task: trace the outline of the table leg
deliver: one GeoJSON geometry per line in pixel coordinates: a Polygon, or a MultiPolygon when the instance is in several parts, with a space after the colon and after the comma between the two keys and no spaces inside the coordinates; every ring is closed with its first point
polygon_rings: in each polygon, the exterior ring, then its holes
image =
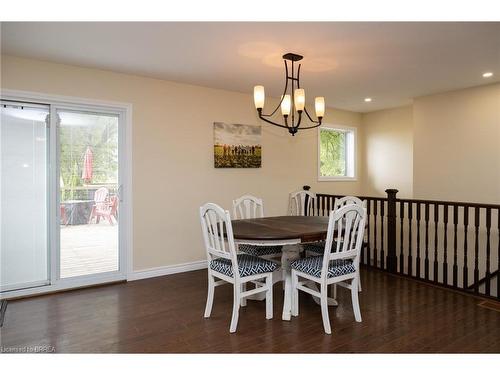
{"type": "Polygon", "coordinates": [[[284,245],[282,251],[282,268],[285,274],[284,284],[285,284],[284,300],[282,316],[282,320],[290,320],[291,318],[292,297],[291,282],[291,269],[290,265],[293,260],[300,258],[300,251],[302,250],[300,245],[284,245]]]}

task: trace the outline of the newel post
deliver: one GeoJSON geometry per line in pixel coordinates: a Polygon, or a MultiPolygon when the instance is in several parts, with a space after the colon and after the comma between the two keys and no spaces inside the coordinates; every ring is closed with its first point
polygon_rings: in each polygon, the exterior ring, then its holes
{"type": "Polygon", "coordinates": [[[399,190],[395,189],[388,189],[384,191],[387,193],[388,202],[387,211],[387,255],[386,259],[387,271],[395,273],[397,272],[396,240],[396,225],[397,221],[396,212],[396,203],[397,199],[396,196],[399,190]]]}

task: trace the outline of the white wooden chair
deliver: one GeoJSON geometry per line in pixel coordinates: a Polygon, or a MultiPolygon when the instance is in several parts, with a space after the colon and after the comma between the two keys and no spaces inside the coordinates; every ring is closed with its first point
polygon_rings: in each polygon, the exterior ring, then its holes
{"type": "Polygon", "coordinates": [[[263,200],[251,195],[244,195],[234,200],[233,201],[233,211],[234,219],[249,219],[264,217],[263,200]]]}
{"type": "Polygon", "coordinates": [[[246,306],[246,297],[262,292],[266,293],[266,319],[273,319],[273,286],[272,273],[280,266],[271,261],[247,254],[236,254],[235,244],[229,212],[212,203],[208,203],[200,207],[200,218],[205,246],[207,254],[208,268],[208,293],[204,317],[210,318],[213,302],[215,287],[227,282],[233,284],[233,309],[230,327],[230,332],[234,333],[237,328],[240,304],[246,306]],[[257,288],[246,291],[246,282],[256,282],[257,288]],[[257,280],[263,280],[263,284],[257,280]]]}
{"type": "MultiPolygon", "coordinates": [[[[251,219],[264,217],[263,200],[251,195],[244,195],[241,197],[233,200],[233,213],[235,219],[251,219]]],[[[282,251],[282,246],[262,246],[243,244],[238,245],[238,250],[251,255],[267,258],[272,258],[281,257],[282,251]]]]}
{"type": "MultiPolygon", "coordinates": [[[[348,204],[353,204],[357,205],[366,209],[366,201],[354,196],[346,196],[341,198],[335,198],[333,210],[337,210],[342,207],[348,204]]],[[[308,243],[303,245],[307,256],[322,255],[326,244],[325,240],[313,243],[308,243]]],[[[332,295],[335,300],[337,293],[336,286],[335,283],[332,287],[332,295]]],[[[361,285],[361,281],[359,278],[358,282],[358,286],[360,293],[362,290],[361,285]]],[[[332,245],[335,246],[335,243],[332,245]]]]}
{"type": "Polygon", "coordinates": [[[290,194],[289,199],[289,216],[305,216],[306,214],[311,215],[313,210],[315,200],[317,195],[312,192],[304,190],[297,191],[290,194]]]}
{"type": "Polygon", "coordinates": [[[366,217],[366,209],[358,205],[350,204],[330,213],[327,239],[323,255],[298,259],[291,263],[292,273],[292,316],[298,316],[299,310],[299,289],[320,298],[322,316],[325,333],[331,334],[331,329],[328,312],[328,303],[327,290],[329,285],[338,284],[351,290],[352,305],[356,322],[362,322],[358,298],[358,279],[360,254],[363,241],[366,217]],[[310,280],[320,285],[320,292],[314,290],[304,285],[310,280]],[[331,252],[335,234],[337,234],[335,250],[331,252]],[[298,278],[306,279],[302,281],[298,278]]]}

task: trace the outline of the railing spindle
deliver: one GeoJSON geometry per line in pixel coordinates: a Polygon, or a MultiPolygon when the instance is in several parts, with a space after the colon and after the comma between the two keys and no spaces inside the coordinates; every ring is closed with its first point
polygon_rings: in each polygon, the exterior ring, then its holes
{"type": "MultiPolygon", "coordinates": [[[[448,242],[447,237],[448,239],[448,224],[449,206],[445,204],[444,206],[443,204],[443,216],[444,214],[443,220],[444,224],[443,235],[443,270],[443,284],[448,285],[448,262],[447,264],[448,257],[447,252],[448,242]]],[[[437,228],[436,226],[436,230],[437,232],[437,228]]]]}
{"type": "Polygon", "coordinates": [[[424,278],[425,280],[429,280],[429,251],[428,247],[429,243],[429,205],[427,202],[425,205],[425,249],[424,270],[424,278]]]}
{"type": "Polygon", "coordinates": [[[378,267],[377,254],[377,226],[378,200],[374,200],[374,266],[377,267],[378,267]]]}
{"type": "Polygon", "coordinates": [[[434,252],[433,273],[433,280],[434,282],[438,282],[439,267],[438,266],[438,230],[439,210],[439,206],[438,204],[434,204],[434,252]]]}
{"type": "Polygon", "coordinates": [[[500,207],[497,211],[497,230],[498,228],[497,235],[498,239],[497,264],[497,278],[496,276],[497,282],[497,286],[496,291],[497,295],[497,299],[500,300],[500,207]]]}
{"type": "Polygon", "coordinates": [[[491,253],[490,242],[491,220],[491,209],[487,207],[486,212],[486,242],[487,240],[486,247],[486,280],[485,291],[488,296],[492,295],[491,294],[491,288],[490,284],[491,284],[490,280],[491,276],[490,259],[491,253]]]}
{"type": "Polygon", "coordinates": [[[381,230],[381,237],[380,266],[381,269],[385,269],[385,256],[384,235],[384,214],[385,202],[381,200],[380,203],[381,207],[380,208],[381,230]]]}
{"type": "Polygon", "coordinates": [[[459,206],[454,204],[453,208],[453,212],[454,232],[454,241],[453,270],[453,285],[456,289],[458,286],[458,268],[457,259],[458,243],[457,239],[458,219],[458,214],[459,206]]]}
{"type": "Polygon", "coordinates": [[[412,230],[413,208],[413,203],[409,201],[408,206],[408,258],[408,275],[412,276],[413,275],[413,271],[412,244],[412,230]]]}
{"type": "Polygon", "coordinates": [[[417,203],[417,247],[416,268],[416,277],[421,278],[421,266],[420,247],[420,223],[421,211],[421,207],[420,203],[417,203]]]}
{"type": "Polygon", "coordinates": [[[367,204],[367,219],[368,223],[367,228],[367,255],[366,264],[370,265],[371,263],[371,239],[370,235],[371,221],[371,200],[368,199],[366,202],[367,204]]]}
{"type": "MultiPolygon", "coordinates": [[[[360,262],[361,264],[365,264],[365,258],[366,244],[364,239],[363,237],[363,242],[361,247],[361,251],[360,262]]],[[[367,223],[368,222],[368,218],[366,218],[367,223]]]]}
{"type": "Polygon", "coordinates": [[[403,201],[401,201],[400,204],[400,243],[399,264],[399,268],[400,268],[399,272],[404,275],[404,254],[403,256],[404,250],[404,205],[405,205],[403,201]]]}
{"type": "Polygon", "coordinates": [[[478,285],[479,277],[479,270],[478,266],[479,262],[478,256],[479,258],[479,231],[480,213],[480,209],[479,207],[475,207],[475,250],[474,269],[474,290],[477,294],[479,290],[479,283],[478,285]]]}
{"type": "Polygon", "coordinates": [[[468,206],[464,206],[464,255],[463,276],[463,289],[468,289],[468,235],[468,224],[469,208],[468,206]]]}

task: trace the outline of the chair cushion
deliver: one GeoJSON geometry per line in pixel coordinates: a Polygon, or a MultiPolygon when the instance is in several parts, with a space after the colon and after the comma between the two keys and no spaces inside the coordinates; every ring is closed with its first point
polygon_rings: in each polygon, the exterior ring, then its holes
{"type": "MultiPolygon", "coordinates": [[[[302,259],[298,259],[291,263],[291,268],[305,273],[315,277],[321,277],[321,272],[323,261],[323,256],[315,256],[311,257],[307,257],[302,259]]],[[[336,277],[356,272],[352,259],[338,259],[330,261],[327,278],[336,277]]]]}
{"type": "Polygon", "coordinates": [[[282,248],[282,246],[259,246],[244,244],[240,244],[238,247],[239,250],[245,253],[256,256],[263,256],[268,255],[281,254],[282,248]]]}
{"type": "MultiPolygon", "coordinates": [[[[248,276],[265,273],[272,272],[280,267],[277,263],[248,254],[238,254],[237,256],[239,273],[240,273],[240,277],[248,276]]],[[[224,258],[218,258],[210,261],[210,268],[213,270],[233,278],[233,269],[231,260],[224,258]]]]}

